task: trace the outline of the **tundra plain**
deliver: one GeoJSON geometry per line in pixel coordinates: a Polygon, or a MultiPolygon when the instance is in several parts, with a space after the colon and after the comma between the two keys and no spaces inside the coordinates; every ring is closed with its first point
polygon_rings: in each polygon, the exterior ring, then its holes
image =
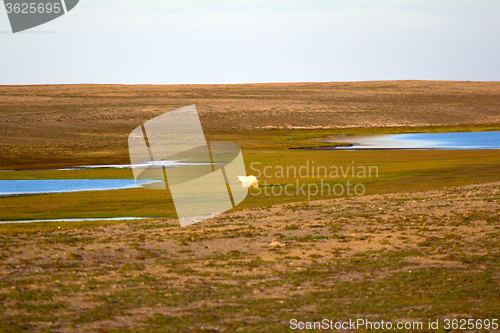
{"type": "Polygon", "coordinates": [[[500,83],[488,82],[386,81],[382,82],[142,86],[97,85],[39,86],[0,86],[0,179],[132,178],[132,171],[111,169],[59,171],[54,169],[83,165],[128,163],[127,135],[141,123],[170,110],[196,103],[208,141],[229,141],[241,146],[248,174],[255,174],[255,169],[304,166],[307,162],[323,166],[378,166],[378,177],[360,178],[350,174],[336,179],[320,173],[299,179],[302,184],[361,182],[366,190],[363,196],[335,195],[264,195],[264,191],[295,183],[297,177],[276,175],[258,177],[261,192],[254,188],[240,206],[209,221],[184,228],[178,226],[169,192],[140,189],[0,197],[0,220],[135,216],[152,217],[146,220],[130,222],[22,223],[0,224],[0,331],[13,332],[182,332],[288,332],[292,318],[304,321],[362,319],[426,322],[430,319],[492,319],[500,313],[499,261],[500,249],[500,154],[499,150],[339,151],[292,149],[332,145],[320,140],[331,135],[455,131],[500,130],[500,83]]]}

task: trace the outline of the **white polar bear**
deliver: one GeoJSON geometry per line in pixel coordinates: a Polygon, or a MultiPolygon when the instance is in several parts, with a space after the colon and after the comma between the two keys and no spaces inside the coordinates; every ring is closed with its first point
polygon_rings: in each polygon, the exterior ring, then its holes
{"type": "Polygon", "coordinates": [[[258,181],[256,177],[251,175],[252,176],[237,176],[237,179],[242,182],[242,187],[245,188],[249,188],[251,187],[258,188],[258,181]]]}

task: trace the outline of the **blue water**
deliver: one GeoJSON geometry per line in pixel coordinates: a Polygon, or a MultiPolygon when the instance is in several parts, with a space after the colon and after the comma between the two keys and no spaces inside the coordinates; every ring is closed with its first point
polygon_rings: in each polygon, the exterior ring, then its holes
{"type": "Polygon", "coordinates": [[[44,222],[74,222],[97,221],[119,221],[138,220],[151,219],[151,217],[120,217],[118,218],[84,218],[62,219],[52,219],[32,220],[28,220],[0,221],[0,224],[9,223],[21,223],[44,222]]]}
{"type": "Polygon", "coordinates": [[[57,180],[0,180],[0,195],[32,194],[53,193],[87,191],[125,189],[138,187],[134,179],[59,179],[57,180]]]}
{"type": "Polygon", "coordinates": [[[426,133],[404,134],[375,135],[365,136],[351,136],[326,140],[329,142],[342,142],[353,143],[354,145],[350,147],[337,147],[336,150],[387,149],[500,149],[500,131],[489,131],[487,132],[468,132],[446,133],[426,133]]]}
{"type": "Polygon", "coordinates": [[[429,133],[407,134],[394,135],[392,139],[407,141],[419,141],[425,143],[432,143],[428,146],[435,148],[450,149],[500,149],[500,131],[492,131],[488,132],[470,132],[448,133],[429,133]]]}

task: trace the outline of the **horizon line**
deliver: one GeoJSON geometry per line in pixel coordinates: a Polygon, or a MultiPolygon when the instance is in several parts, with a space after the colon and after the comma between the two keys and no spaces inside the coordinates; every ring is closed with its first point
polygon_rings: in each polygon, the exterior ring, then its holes
{"type": "Polygon", "coordinates": [[[458,80],[436,79],[381,79],[379,80],[349,80],[327,81],[289,81],[245,82],[220,82],[198,83],[87,83],[31,83],[9,84],[0,84],[0,87],[5,86],[35,86],[70,85],[121,85],[125,86],[142,85],[160,86],[163,85],[234,85],[257,84],[265,84],[310,83],[347,83],[370,82],[389,82],[402,81],[441,82],[487,82],[491,83],[500,82],[500,80],[458,80]]]}

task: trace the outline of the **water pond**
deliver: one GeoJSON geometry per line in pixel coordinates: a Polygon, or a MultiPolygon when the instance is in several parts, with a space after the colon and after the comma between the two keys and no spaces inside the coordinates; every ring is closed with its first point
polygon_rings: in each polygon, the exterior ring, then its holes
{"type": "Polygon", "coordinates": [[[463,132],[441,133],[424,133],[402,134],[374,135],[359,135],[330,138],[324,141],[331,142],[353,143],[353,146],[344,146],[331,148],[335,150],[362,150],[391,149],[395,150],[402,149],[500,149],[500,131],[489,131],[487,132],[463,132]]]}

